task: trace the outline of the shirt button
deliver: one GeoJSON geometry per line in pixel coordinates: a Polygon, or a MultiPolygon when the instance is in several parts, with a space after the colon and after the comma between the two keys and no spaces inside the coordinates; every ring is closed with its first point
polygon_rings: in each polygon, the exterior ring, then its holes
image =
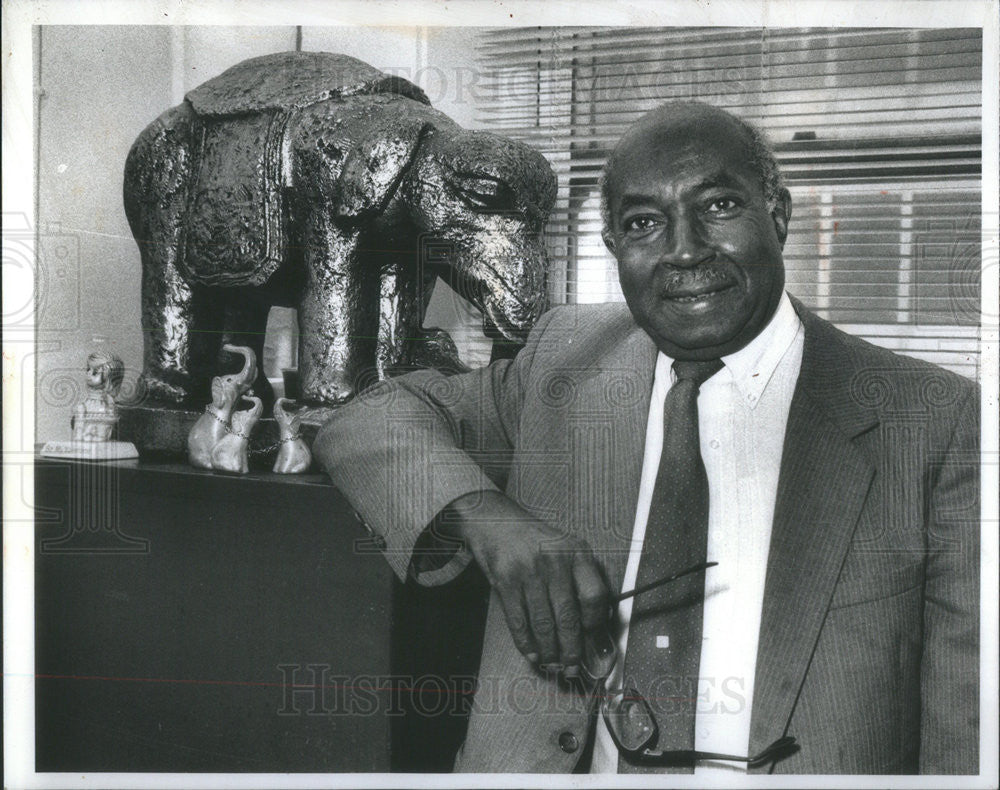
{"type": "Polygon", "coordinates": [[[573,753],[578,750],[579,746],[578,738],[571,731],[564,731],[559,736],[559,745],[562,750],[567,753],[573,753]]]}
{"type": "Polygon", "coordinates": [[[755,394],[751,393],[747,395],[748,401],[752,403],[756,401],[757,397],[755,394]]]}
{"type": "Polygon", "coordinates": [[[710,447],[713,449],[718,449],[720,446],[720,442],[716,439],[712,439],[710,442],[710,447]]]}

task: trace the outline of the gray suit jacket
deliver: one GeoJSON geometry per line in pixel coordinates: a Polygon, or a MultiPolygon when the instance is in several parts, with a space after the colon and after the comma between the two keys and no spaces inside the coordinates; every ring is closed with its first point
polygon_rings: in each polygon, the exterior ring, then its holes
{"type": "MultiPolygon", "coordinates": [[[[935,366],[901,357],[849,336],[794,303],[806,329],[803,361],[787,425],[767,569],[752,710],[750,754],[785,733],[796,736],[800,751],[762,770],[784,773],[974,773],[978,771],[979,509],[978,387],[935,366]]],[[[545,315],[516,359],[454,377],[423,370],[379,386],[341,410],[316,438],[315,450],[336,484],[384,544],[386,557],[401,578],[409,573],[428,585],[447,582],[471,560],[467,552],[436,548],[424,529],[449,502],[472,491],[500,487],[531,513],[589,541],[614,590],[621,586],[636,503],[656,348],[622,304],[557,308],[545,315]]],[[[535,672],[513,645],[496,595],[490,602],[478,687],[466,740],[455,764],[459,771],[572,772],[593,730],[590,699],[535,672]]]]}

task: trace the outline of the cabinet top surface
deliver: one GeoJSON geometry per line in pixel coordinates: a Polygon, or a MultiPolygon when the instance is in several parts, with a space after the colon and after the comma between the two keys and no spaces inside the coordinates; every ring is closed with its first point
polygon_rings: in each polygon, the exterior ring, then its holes
{"type": "Polygon", "coordinates": [[[228,474],[210,470],[199,469],[181,462],[137,460],[95,461],[75,459],[42,457],[36,453],[34,463],[37,471],[69,467],[82,467],[112,469],[120,470],[124,475],[157,478],[177,477],[210,480],[219,480],[221,484],[261,483],[296,486],[323,487],[333,487],[329,479],[325,474],[307,474],[285,475],[262,470],[252,470],[246,474],[228,474]]]}

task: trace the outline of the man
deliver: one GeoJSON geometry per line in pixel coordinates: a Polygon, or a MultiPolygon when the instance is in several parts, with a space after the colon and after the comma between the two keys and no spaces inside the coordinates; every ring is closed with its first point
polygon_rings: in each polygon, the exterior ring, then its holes
{"type": "Polygon", "coordinates": [[[772,155],[754,129],[717,108],[670,103],[646,115],[621,139],[604,172],[605,242],[617,259],[626,304],[556,308],[543,317],[517,359],[451,378],[426,370],[378,387],[345,408],[319,434],[314,447],[334,480],[383,543],[392,568],[428,584],[445,583],[474,558],[493,585],[478,684],[466,741],[456,760],[456,771],[692,771],[732,780],[749,765],[736,759],[765,754],[749,771],[791,773],[976,773],[978,762],[978,395],[974,385],[928,364],[902,358],[845,335],[785,295],[782,251],[792,207],[772,155]],[[718,564],[620,602],[612,596],[707,560],[718,564]],[[797,740],[770,753],[766,747],[785,735],[797,740]]]}

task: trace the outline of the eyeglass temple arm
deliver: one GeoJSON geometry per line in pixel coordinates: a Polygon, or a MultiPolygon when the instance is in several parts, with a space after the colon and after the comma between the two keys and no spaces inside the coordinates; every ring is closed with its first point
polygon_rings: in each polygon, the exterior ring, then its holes
{"type": "Polygon", "coordinates": [[[722,760],[742,762],[746,762],[751,769],[785,756],[798,749],[795,737],[791,736],[785,736],[774,742],[758,754],[752,757],[729,755],[718,753],[686,750],[672,751],[643,750],[643,758],[651,760],[663,760],[668,761],[672,758],[685,761],[710,760],[722,760]]]}
{"type": "Polygon", "coordinates": [[[696,564],[666,577],[655,580],[637,588],[611,596],[610,601],[611,604],[616,604],[626,599],[649,591],[667,583],[671,582],[688,575],[699,572],[718,565],[718,562],[711,561],[696,564]]]}

